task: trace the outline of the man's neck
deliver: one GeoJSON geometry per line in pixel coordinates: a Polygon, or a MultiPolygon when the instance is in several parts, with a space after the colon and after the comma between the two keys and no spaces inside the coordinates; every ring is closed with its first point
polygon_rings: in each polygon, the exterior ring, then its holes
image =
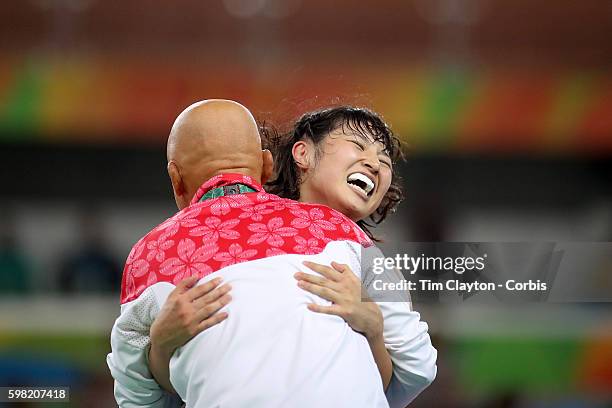
{"type": "Polygon", "coordinates": [[[251,177],[253,180],[259,184],[261,184],[261,174],[252,170],[254,169],[243,167],[238,167],[234,168],[228,168],[220,169],[215,171],[205,180],[203,182],[215,176],[222,174],[228,174],[232,173],[235,174],[239,174],[251,177]]]}

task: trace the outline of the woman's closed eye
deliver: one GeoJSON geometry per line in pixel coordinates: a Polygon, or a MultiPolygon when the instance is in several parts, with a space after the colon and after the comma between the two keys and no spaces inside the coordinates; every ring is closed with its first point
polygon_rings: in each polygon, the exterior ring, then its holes
{"type": "Polygon", "coordinates": [[[379,161],[384,165],[390,168],[392,167],[391,161],[387,155],[379,155],[379,161]]]}
{"type": "Polygon", "coordinates": [[[361,143],[358,141],[354,140],[350,140],[353,144],[357,146],[360,150],[364,151],[365,150],[365,146],[361,143]]]}
{"type": "MultiPolygon", "coordinates": [[[[388,155],[383,153],[379,153],[379,161],[386,166],[392,169],[392,165],[390,159],[388,155]]],[[[357,140],[348,140],[351,142],[358,148],[362,151],[366,151],[365,145],[361,142],[357,140]]]]}

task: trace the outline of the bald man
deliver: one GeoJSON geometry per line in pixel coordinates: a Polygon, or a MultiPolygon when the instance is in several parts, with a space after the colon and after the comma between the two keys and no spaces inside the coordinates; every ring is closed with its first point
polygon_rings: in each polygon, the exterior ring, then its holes
{"type": "Polygon", "coordinates": [[[204,292],[215,286],[219,278],[232,287],[232,301],[219,286],[208,297],[218,303],[203,316],[209,327],[173,353],[169,375],[173,387],[188,407],[388,407],[379,372],[365,337],[354,331],[339,317],[309,312],[306,307],[309,302],[324,305],[330,303],[297,287],[293,274],[304,269],[302,261],[308,260],[327,265],[336,260],[359,269],[358,248],[372,244],[359,228],[326,230],[323,237],[312,236],[314,230],[294,223],[297,214],[320,214],[323,220],[339,219],[354,226],[343,214],[322,205],[300,203],[265,193],[262,188],[272,169],[271,153],[262,150],[256,123],[247,109],[232,101],[212,100],[191,105],[175,120],[168,142],[168,170],[179,212],[155,228],[136,244],[127,259],[122,283],[121,313],[111,332],[112,352],[106,359],[115,380],[115,395],[120,407],[161,407],[176,404],[158,386],[147,367],[150,328],[175,286],[185,277],[198,276],[204,292]],[[296,239],[330,241],[318,255],[301,255],[296,239]],[[224,313],[216,313],[221,306],[224,313]]]}

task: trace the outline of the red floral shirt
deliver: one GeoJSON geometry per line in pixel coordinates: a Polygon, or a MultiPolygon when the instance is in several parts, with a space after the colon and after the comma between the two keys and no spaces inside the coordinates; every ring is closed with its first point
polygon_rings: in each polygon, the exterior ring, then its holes
{"type": "Polygon", "coordinates": [[[169,282],[176,285],[182,279],[194,275],[201,278],[224,267],[237,263],[284,254],[319,254],[328,242],[347,240],[356,242],[365,247],[372,245],[371,241],[357,225],[341,213],[323,205],[302,203],[266,193],[251,177],[238,174],[222,174],[211,178],[199,188],[189,206],[159,225],[134,245],[127,259],[123,274],[121,293],[121,304],[127,303],[137,298],[148,287],[158,282],[169,282]],[[231,195],[200,201],[203,195],[214,188],[238,183],[252,187],[256,192],[231,195]]]}

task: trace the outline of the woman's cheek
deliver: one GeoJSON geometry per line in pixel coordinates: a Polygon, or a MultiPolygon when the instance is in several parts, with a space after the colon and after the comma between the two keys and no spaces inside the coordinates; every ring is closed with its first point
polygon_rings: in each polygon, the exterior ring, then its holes
{"type": "Polygon", "coordinates": [[[390,187],[391,183],[392,176],[391,178],[391,173],[390,169],[387,169],[384,175],[381,179],[382,179],[382,185],[384,193],[385,195],[390,187]]]}

